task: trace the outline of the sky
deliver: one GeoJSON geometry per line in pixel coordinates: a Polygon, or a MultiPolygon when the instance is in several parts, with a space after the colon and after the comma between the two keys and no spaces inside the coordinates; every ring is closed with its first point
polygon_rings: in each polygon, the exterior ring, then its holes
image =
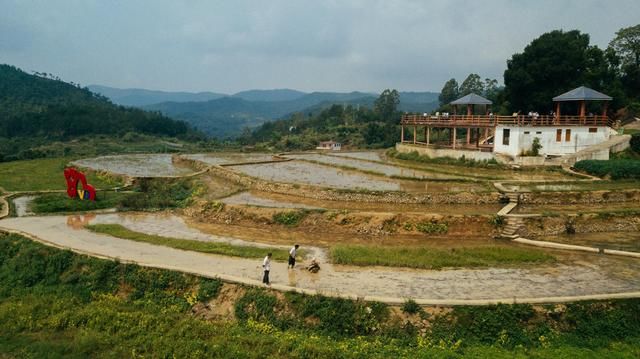
{"type": "Polygon", "coordinates": [[[84,85],[97,84],[122,88],[142,88],[172,91],[207,91],[231,93],[249,89],[291,88],[303,91],[363,91],[380,93],[385,87],[405,91],[440,91],[445,81],[454,77],[461,83],[470,72],[502,82],[507,60],[541,34],[557,29],[570,30],[577,29],[591,36],[591,43],[604,49],[619,29],[640,24],[640,0],[486,0],[480,1],[446,0],[188,0],[0,0],[0,62],[17,66],[24,70],[52,73],[63,79],[84,85]]]}

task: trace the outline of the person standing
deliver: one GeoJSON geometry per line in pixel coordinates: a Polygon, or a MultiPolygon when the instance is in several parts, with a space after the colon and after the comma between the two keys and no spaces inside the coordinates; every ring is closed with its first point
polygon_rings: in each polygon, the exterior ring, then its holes
{"type": "Polygon", "coordinates": [[[270,285],[269,275],[272,253],[268,253],[266,257],[264,258],[263,263],[263,269],[264,273],[262,282],[267,285],[270,285]]]}
{"type": "Polygon", "coordinates": [[[291,249],[289,252],[288,267],[294,268],[296,260],[296,256],[299,246],[300,245],[296,244],[291,249]]]}

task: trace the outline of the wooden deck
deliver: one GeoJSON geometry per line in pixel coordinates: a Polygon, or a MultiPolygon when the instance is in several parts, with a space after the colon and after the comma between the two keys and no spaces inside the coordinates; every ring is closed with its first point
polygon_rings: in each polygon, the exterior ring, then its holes
{"type": "Polygon", "coordinates": [[[537,126],[610,126],[611,123],[608,117],[598,116],[587,116],[583,117],[575,116],[514,116],[464,115],[434,116],[414,115],[408,114],[401,117],[401,125],[425,126],[439,128],[492,128],[498,125],[537,126]]]}

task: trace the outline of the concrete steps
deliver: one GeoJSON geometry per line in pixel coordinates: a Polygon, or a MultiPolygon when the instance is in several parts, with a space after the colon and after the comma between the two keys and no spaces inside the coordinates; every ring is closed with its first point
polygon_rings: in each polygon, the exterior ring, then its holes
{"type": "Polygon", "coordinates": [[[515,217],[507,216],[506,219],[507,220],[506,224],[502,229],[502,230],[498,236],[499,239],[507,239],[511,240],[519,237],[518,231],[524,224],[522,217],[515,217]]]}

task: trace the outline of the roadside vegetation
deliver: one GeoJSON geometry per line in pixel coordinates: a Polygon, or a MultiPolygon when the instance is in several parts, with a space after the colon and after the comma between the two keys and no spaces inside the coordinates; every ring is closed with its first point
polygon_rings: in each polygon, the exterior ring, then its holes
{"type": "MultiPolygon", "coordinates": [[[[57,158],[51,158],[0,163],[0,187],[2,187],[7,191],[31,191],[54,190],[66,190],[66,184],[63,172],[65,166],[74,158],[62,157],[57,158]]],[[[92,171],[86,172],[88,182],[96,188],[101,189],[115,187],[123,184],[118,178],[99,175],[92,171]]]]}
{"type": "Polygon", "coordinates": [[[212,319],[204,320],[192,314],[206,308],[205,303],[220,300],[224,285],[218,280],[87,257],[44,246],[16,235],[0,235],[0,356],[17,357],[267,357],[297,358],[326,357],[460,358],[467,357],[497,358],[554,357],[609,357],[632,358],[640,355],[640,301],[636,299],[601,302],[584,302],[557,306],[503,305],[480,307],[456,307],[440,313],[428,314],[412,303],[404,306],[408,313],[418,313],[429,325],[401,317],[385,304],[288,293],[280,295],[263,288],[240,288],[240,296],[230,301],[235,320],[212,319]]]}
{"type": "Polygon", "coordinates": [[[76,198],[69,198],[66,193],[49,193],[40,195],[33,200],[30,205],[30,211],[36,214],[54,213],[77,212],[114,208],[118,207],[125,197],[130,195],[129,193],[100,191],[96,193],[96,201],[80,200],[76,198]]]}
{"type": "MultiPolygon", "coordinates": [[[[107,234],[114,237],[169,247],[179,249],[230,256],[249,258],[263,258],[270,251],[273,255],[273,260],[280,261],[284,261],[288,259],[288,251],[284,249],[270,248],[264,248],[248,246],[239,246],[226,243],[212,242],[208,242],[167,237],[147,234],[130,230],[118,224],[98,224],[85,226],[93,232],[107,234]]],[[[302,257],[305,254],[301,252],[302,257]]]]}
{"type": "Polygon", "coordinates": [[[555,261],[555,257],[540,250],[528,248],[490,246],[482,247],[468,247],[445,249],[417,247],[391,247],[367,245],[338,245],[331,248],[331,258],[334,263],[340,264],[364,266],[378,265],[382,266],[405,267],[429,269],[441,269],[451,267],[464,267],[468,268],[509,266],[514,264],[547,263],[555,261]]]}

